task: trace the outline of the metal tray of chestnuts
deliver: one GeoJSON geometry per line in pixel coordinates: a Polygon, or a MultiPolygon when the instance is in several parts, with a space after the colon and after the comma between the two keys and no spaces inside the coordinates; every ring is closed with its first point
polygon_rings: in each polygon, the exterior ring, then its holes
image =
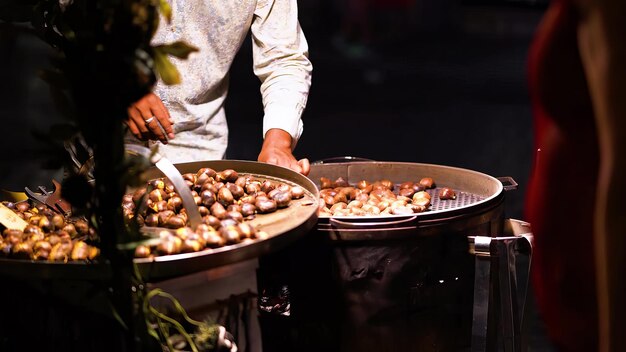
{"type": "MultiPolygon", "coordinates": [[[[266,181],[298,188],[304,192],[297,198],[293,198],[283,207],[269,211],[256,212],[253,216],[248,216],[244,223],[248,224],[258,233],[264,234],[253,239],[238,239],[232,244],[185,253],[150,256],[146,258],[136,258],[135,262],[144,278],[150,282],[196,272],[253,258],[281,249],[310,231],[317,224],[319,191],[314,183],[308,178],[298,173],[286,168],[259,162],[228,160],[183,163],[174,165],[181,174],[196,174],[200,169],[209,168],[217,171],[224,170],[235,170],[239,177],[249,177],[257,181],[266,181]]],[[[146,172],[147,179],[156,179],[164,175],[159,168],[154,168],[146,172]]],[[[146,226],[145,229],[152,233],[157,229],[146,226]]],[[[204,214],[203,219],[208,217],[204,214]]]]}
{"type": "MultiPolygon", "coordinates": [[[[177,184],[176,191],[180,196],[182,205],[168,223],[150,222],[150,215],[154,219],[157,213],[157,204],[148,203],[152,210],[143,213],[141,231],[155,241],[161,240],[161,244],[146,248],[147,252],[136,254],[134,261],[143,279],[148,282],[154,282],[231,264],[265,255],[285,247],[313,229],[318,219],[319,190],[309,178],[286,168],[259,162],[232,160],[219,160],[172,164],[164,159],[166,168],[158,164],[145,172],[145,178],[149,181],[143,192],[154,191],[155,180],[166,180],[170,185],[177,184]],[[257,185],[272,184],[272,188],[280,186],[298,190],[299,194],[276,206],[267,208],[257,202],[257,210],[244,216],[239,208],[239,215],[214,213],[226,209],[226,203],[222,202],[221,193],[214,192],[215,200],[209,203],[223,203],[225,208],[215,209],[207,205],[204,199],[198,199],[202,193],[197,185],[195,194],[193,184],[197,177],[191,180],[182,176],[197,175],[208,169],[221,173],[216,178],[223,177],[222,170],[235,171],[237,178],[253,180],[257,185]],[[201,247],[194,247],[194,238],[205,236],[201,247]],[[219,228],[210,225],[218,216],[224,225],[219,228]],[[180,224],[177,217],[185,215],[184,222],[180,224]],[[181,183],[188,186],[181,189],[181,183]],[[235,220],[240,215],[244,218],[235,220]],[[177,239],[172,242],[168,238],[177,239]]],[[[105,260],[59,262],[43,260],[17,260],[0,258],[0,274],[30,279],[100,280],[110,278],[111,272],[105,260]]],[[[127,216],[129,212],[128,200],[132,195],[136,195],[140,189],[135,189],[128,193],[122,206],[127,216]]],[[[224,185],[235,186],[234,178],[218,180],[224,185]]],[[[139,215],[141,209],[134,209],[139,215]]]]}

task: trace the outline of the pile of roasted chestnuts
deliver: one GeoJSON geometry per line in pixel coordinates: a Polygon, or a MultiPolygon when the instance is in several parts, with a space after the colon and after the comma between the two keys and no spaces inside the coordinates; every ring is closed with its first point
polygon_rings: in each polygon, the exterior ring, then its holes
{"type": "MultiPolygon", "coordinates": [[[[362,180],[351,186],[344,178],[340,177],[333,181],[325,177],[320,177],[320,216],[365,216],[388,215],[403,215],[419,213],[429,210],[431,203],[431,194],[427,191],[435,188],[435,181],[429,177],[424,177],[418,182],[407,181],[398,185],[387,179],[371,182],[362,180]]],[[[456,199],[455,192],[449,188],[442,188],[439,195],[441,199],[456,199]]]]}
{"type": "Polygon", "coordinates": [[[275,180],[261,178],[249,175],[241,175],[233,169],[218,171],[208,168],[201,168],[195,173],[186,173],[182,176],[190,190],[202,219],[202,224],[194,228],[190,227],[188,216],[181,197],[168,178],[151,179],[146,186],[124,196],[122,206],[126,220],[136,220],[141,226],[160,227],[170,229],[159,233],[160,239],[157,245],[136,247],[135,257],[144,257],[201,251],[207,248],[216,248],[267,237],[266,233],[257,230],[245,221],[254,219],[259,214],[266,214],[289,206],[292,200],[302,198],[306,192],[300,187],[291,185],[275,180]]]}
{"type": "Polygon", "coordinates": [[[0,257],[16,259],[38,260],[59,262],[78,261],[90,261],[96,259],[99,254],[99,249],[89,243],[97,238],[94,228],[89,226],[88,222],[83,219],[69,219],[53,211],[43,204],[31,205],[29,201],[13,202],[3,201],[2,204],[12,210],[29,224],[22,230],[4,228],[0,237],[0,257]]]}

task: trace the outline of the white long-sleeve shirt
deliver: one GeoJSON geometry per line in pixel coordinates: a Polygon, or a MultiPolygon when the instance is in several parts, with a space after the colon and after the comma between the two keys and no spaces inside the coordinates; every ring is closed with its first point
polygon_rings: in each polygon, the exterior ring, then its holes
{"type": "Polygon", "coordinates": [[[169,24],[162,18],[158,29],[153,39],[153,44],[163,44],[182,40],[199,48],[199,52],[193,53],[185,60],[171,59],[181,73],[182,82],[177,85],[168,86],[159,81],[153,92],[161,98],[173,118],[175,138],[166,145],[159,144],[159,153],[175,163],[223,158],[227,146],[228,134],[224,105],[229,85],[228,73],[234,58],[250,30],[252,35],[254,72],[261,81],[260,89],[264,106],[263,137],[269,129],[279,128],[291,133],[294,147],[303,130],[301,116],[306,104],[311,81],[312,66],[308,58],[308,45],[298,21],[297,0],[169,0],[172,8],[172,18],[169,24]]]}

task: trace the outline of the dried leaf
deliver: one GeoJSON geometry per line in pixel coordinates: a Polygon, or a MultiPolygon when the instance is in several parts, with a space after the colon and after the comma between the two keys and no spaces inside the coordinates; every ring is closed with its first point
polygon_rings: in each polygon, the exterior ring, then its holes
{"type": "Polygon", "coordinates": [[[172,14],[172,10],[170,4],[166,1],[168,0],[160,0],[159,3],[159,10],[161,14],[165,17],[168,23],[168,25],[171,21],[172,14]]]}
{"type": "Polygon", "coordinates": [[[159,49],[159,47],[155,47],[154,53],[154,57],[155,69],[165,84],[170,85],[179,84],[181,81],[180,73],[171,61],[165,52],[159,49]]]}
{"type": "Polygon", "coordinates": [[[178,41],[176,42],[157,46],[154,48],[162,51],[167,54],[174,56],[178,58],[185,59],[193,52],[199,51],[199,49],[182,41],[178,41]]]}

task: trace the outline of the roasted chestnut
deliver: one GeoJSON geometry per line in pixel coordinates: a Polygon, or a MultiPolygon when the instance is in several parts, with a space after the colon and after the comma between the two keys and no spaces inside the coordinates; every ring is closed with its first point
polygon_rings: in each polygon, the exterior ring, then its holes
{"type": "Polygon", "coordinates": [[[201,217],[208,215],[210,215],[210,212],[208,208],[202,205],[201,205],[199,206],[198,207],[198,211],[201,217]]]}
{"type": "Polygon", "coordinates": [[[151,254],[151,250],[149,246],[144,245],[140,245],[135,248],[135,252],[134,256],[137,258],[146,258],[150,256],[151,254]]]}
{"type": "Polygon", "coordinates": [[[320,189],[334,188],[333,186],[333,182],[329,179],[325,177],[321,177],[320,180],[320,189]]]}
{"type": "Polygon", "coordinates": [[[244,222],[239,224],[238,225],[240,235],[244,238],[255,238],[256,235],[256,231],[254,227],[249,224],[244,222]]]}
{"type": "Polygon", "coordinates": [[[30,259],[33,253],[32,242],[28,241],[24,241],[26,242],[20,242],[13,245],[11,251],[11,255],[13,258],[20,259],[30,259]]]}
{"type": "Polygon", "coordinates": [[[235,182],[239,176],[237,172],[235,170],[231,169],[225,169],[217,174],[217,178],[216,179],[217,181],[226,182],[235,182]]]}
{"type": "Polygon", "coordinates": [[[161,179],[155,179],[153,180],[152,180],[148,183],[152,188],[157,189],[164,190],[165,188],[165,182],[161,179]]]}
{"type": "Polygon", "coordinates": [[[277,208],[284,208],[288,206],[291,200],[291,194],[290,192],[286,192],[278,191],[272,198],[276,203],[277,208]]]}
{"type": "Polygon", "coordinates": [[[405,188],[401,188],[399,191],[399,195],[405,197],[411,197],[415,194],[415,190],[411,187],[405,188]]]}
{"type": "Polygon", "coordinates": [[[170,217],[169,218],[165,224],[166,227],[174,229],[179,228],[185,226],[185,219],[179,215],[174,215],[170,217]]]}
{"type": "Polygon", "coordinates": [[[239,232],[238,226],[234,225],[229,225],[227,226],[223,226],[220,230],[220,235],[224,240],[226,244],[235,244],[240,242],[241,240],[241,236],[239,232]]]}
{"type": "Polygon", "coordinates": [[[231,204],[225,209],[230,212],[230,211],[234,211],[241,212],[242,208],[240,204],[231,204]]]}
{"type": "Polygon", "coordinates": [[[244,217],[247,217],[252,215],[255,214],[256,210],[256,206],[254,204],[250,203],[243,203],[241,206],[241,212],[244,217]]]}
{"type": "Polygon", "coordinates": [[[207,215],[202,218],[203,223],[212,227],[216,229],[220,227],[221,226],[221,222],[220,219],[212,215],[207,215]]]}
{"type": "Polygon", "coordinates": [[[192,186],[194,182],[195,183],[197,177],[196,174],[192,173],[184,173],[183,175],[182,173],[182,178],[186,181],[190,181],[192,184],[192,186]]]}
{"type": "Polygon", "coordinates": [[[259,213],[270,213],[276,210],[277,208],[277,204],[275,200],[271,199],[261,199],[260,201],[258,196],[255,205],[259,213]]]}
{"type": "Polygon", "coordinates": [[[455,191],[450,188],[446,187],[444,187],[440,189],[439,194],[439,198],[443,200],[452,200],[456,199],[456,195],[455,191]]]}
{"type": "Polygon", "coordinates": [[[238,199],[245,195],[244,189],[240,186],[234,183],[227,183],[225,186],[231,193],[234,198],[234,199],[238,199]]]}
{"type": "Polygon", "coordinates": [[[166,236],[161,238],[161,242],[157,245],[156,249],[159,254],[164,255],[168,255],[180,253],[182,245],[182,240],[175,236],[166,236]]]}
{"type": "Polygon", "coordinates": [[[266,180],[261,185],[261,191],[268,193],[273,190],[276,186],[272,181],[266,180]]]}
{"type": "Polygon", "coordinates": [[[197,171],[196,175],[199,176],[202,174],[206,174],[208,176],[212,178],[215,178],[217,173],[216,172],[215,170],[211,168],[205,167],[206,168],[201,168],[197,171]]]}
{"type": "Polygon", "coordinates": [[[434,187],[434,182],[432,178],[428,177],[423,177],[419,182],[419,184],[429,189],[434,187]]]}
{"type": "Polygon", "coordinates": [[[215,193],[208,189],[206,190],[201,191],[200,196],[202,204],[207,207],[210,207],[216,202],[217,198],[215,194],[215,193]]]}
{"type": "Polygon", "coordinates": [[[218,188],[213,184],[209,182],[206,182],[201,188],[200,192],[207,190],[211,191],[213,194],[217,194],[218,188]]]}
{"type": "Polygon", "coordinates": [[[82,219],[80,219],[75,221],[74,225],[79,235],[87,235],[89,227],[87,221],[82,219]]]}
{"type": "Polygon", "coordinates": [[[252,195],[245,195],[239,199],[239,201],[242,205],[246,203],[254,204],[256,200],[256,196],[252,195]]]}
{"type": "Polygon", "coordinates": [[[198,173],[196,179],[194,183],[194,189],[197,190],[201,190],[203,185],[213,179],[207,174],[205,173],[198,173]]]}
{"type": "Polygon", "coordinates": [[[420,192],[415,193],[412,198],[415,200],[415,199],[420,198],[426,198],[430,200],[431,198],[430,194],[424,191],[420,191],[420,192]]]}
{"type": "Polygon", "coordinates": [[[17,210],[19,212],[25,212],[29,210],[31,208],[29,203],[25,201],[23,202],[19,202],[14,204],[15,210],[17,210]]]}
{"type": "Polygon", "coordinates": [[[250,195],[255,194],[261,191],[261,183],[254,181],[256,182],[251,182],[247,184],[246,183],[245,189],[246,193],[250,195]]]}
{"type": "Polygon", "coordinates": [[[192,252],[196,252],[202,250],[204,247],[203,243],[202,243],[196,239],[187,239],[182,242],[181,248],[181,252],[185,253],[192,252]]]}
{"type": "Polygon", "coordinates": [[[414,197],[412,201],[412,204],[420,206],[423,206],[427,208],[430,204],[430,199],[425,197],[420,197],[416,198],[414,197]]]}
{"type": "Polygon", "coordinates": [[[299,199],[303,197],[305,193],[303,188],[298,186],[293,186],[295,187],[291,187],[291,195],[292,199],[299,199]]]}
{"type": "Polygon", "coordinates": [[[157,214],[158,218],[158,222],[159,226],[165,226],[165,225],[170,217],[174,216],[175,214],[173,211],[169,210],[165,210],[161,212],[160,212],[157,214]]]}
{"type": "Polygon", "coordinates": [[[225,207],[226,207],[234,202],[234,198],[232,193],[227,187],[223,187],[218,190],[217,199],[217,201],[223,205],[225,207]]]}
{"type": "Polygon", "coordinates": [[[226,214],[225,218],[228,219],[232,219],[238,222],[238,223],[243,222],[243,216],[241,212],[237,211],[227,211],[226,214]]]}
{"type": "Polygon", "coordinates": [[[81,241],[77,241],[73,246],[72,250],[71,251],[70,258],[75,261],[79,261],[86,260],[89,258],[89,247],[85,242],[81,241]]]}
{"type": "Polygon", "coordinates": [[[182,198],[178,197],[180,196],[176,196],[169,199],[168,199],[166,204],[166,208],[175,212],[179,212],[183,206],[183,203],[182,198]]]}
{"type": "Polygon", "coordinates": [[[234,183],[239,186],[243,188],[248,184],[248,181],[252,178],[249,176],[241,177],[241,176],[237,178],[237,179],[234,183]]]}
{"type": "Polygon", "coordinates": [[[221,220],[225,218],[226,216],[226,212],[227,212],[224,206],[220,203],[216,202],[210,208],[211,214],[217,218],[221,220]]]}
{"type": "Polygon", "coordinates": [[[151,200],[156,203],[157,202],[167,199],[168,195],[163,189],[157,188],[149,192],[148,197],[151,200]]]}

